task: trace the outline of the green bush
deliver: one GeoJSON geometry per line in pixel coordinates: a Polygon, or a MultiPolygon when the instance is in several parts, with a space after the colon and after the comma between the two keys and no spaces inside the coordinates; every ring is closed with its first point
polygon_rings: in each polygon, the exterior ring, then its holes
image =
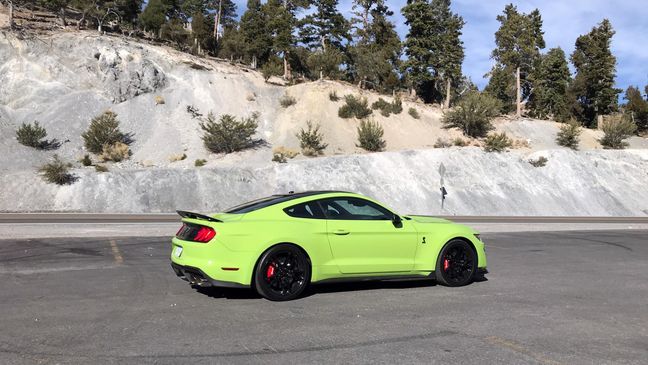
{"type": "Polygon", "coordinates": [[[34,125],[30,124],[23,123],[16,132],[16,135],[18,142],[26,146],[40,149],[42,145],[42,141],[47,135],[45,128],[41,127],[38,122],[34,122],[34,125]]]}
{"type": "Polygon", "coordinates": [[[503,152],[512,146],[512,140],[504,133],[495,133],[487,136],[485,141],[484,150],[487,152],[503,152]]]}
{"type": "Polygon", "coordinates": [[[400,98],[396,97],[393,102],[390,103],[380,97],[376,102],[372,103],[371,108],[376,111],[377,109],[381,111],[381,115],[388,117],[391,113],[396,114],[401,113],[403,109],[402,104],[400,98]]]}
{"type": "Polygon", "coordinates": [[[360,125],[357,130],[358,134],[358,140],[359,144],[357,146],[362,148],[368,151],[374,152],[381,151],[385,148],[386,142],[382,138],[384,134],[384,130],[377,122],[369,120],[361,120],[360,125]]]}
{"type": "Polygon", "coordinates": [[[336,91],[332,91],[330,92],[329,93],[329,100],[335,102],[339,101],[340,99],[341,98],[337,95],[336,91]]]}
{"type": "Polygon", "coordinates": [[[253,147],[261,141],[252,140],[252,137],[256,132],[258,125],[258,114],[254,113],[251,117],[242,118],[238,121],[234,116],[227,114],[221,115],[217,122],[214,116],[210,111],[206,120],[200,122],[200,126],[204,133],[202,137],[205,147],[210,151],[214,153],[230,153],[253,147]]]}
{"type": "Polygon", "coordinates": [[[444,114],[443,121],[445,128],[459,128],[465,135],[473,137],[484,137],[492,128],[491,119],[499,115],[500,106],[500,102],[496,99],[486,94],[472,91],[462,98],[454,108],[444,114]]]}
{"type": "Polygon", "coordinates": [[[411,107],[408,110],[408,114],[414,118],[415,119],[420,119],[420,116],[418,112],[415,108],[411,107]]]}
{"type": "Polygon", "coordinates": [[[207,164],[207,160],[203,159],[196,159],[194,163],[194,166],[197,167],[201,167],[207,164]]]}
{"type": "Polygon", "coordinates": [[[91,123],[87,131],[82,134],[82,136],[86,149],[91,152],[97,154],[102,153],[104,146],[111,146],[119,142],[128,145],[132,142],[130,134],[125,134],[119,130],[119,122],[116,114],[111,111],[107,111],[92,119],[91,123]]]}
{"type": "Polygon", "coordinates": [[[541,156],[536,160],[531,159],[528,161],[532,166],[537,167],[544,167],[548,161],[547,157],[541,156]]]}
{"type": "Polygon", "coordinates": [[[272,59],[262,65],[261,70],[263,77],[266,82],[273,76],[281,76],[283,73],[283,66],[278,59],[272,59]]]}
{"type": "Polygon", "coordinates": [[[300,146],[303,154],[306,156],[315,156],[323,154],[324,149],[329,145],[324,143],[323,142],[323,134],[319,131],[320,125],[313,126],[312,121],[307,121],[307,129],[305,130],[302,128],[298,134],[296,135],[300,142],[300,146]]]}
{"type": "Polygon", "coordinates": [[[582,133],[582,129],[580,125],[577,121],[573,120],[568,123],[564,124],[561,126],[556,138],[556,142],[558,145],[570,148],[574,150],[578,150],[580,135],[582,133]]]}
{"type": "Polygon", "coordinates": [[[279,101],[281,106],[284,108],[286,108],[295,104],[296,104],[296,98],[287,94],[284,94],[280,99],[279,101]]]}
{"type": "Polygon", "coordinates": [[[65,163],[60,159],[58,155],[54,155],[53,160],[39,168],[39,172],[40,172],[45,181],[59,185],[64,185],[73,183],[75,181],[75,177],[69,173],[70,163],[65,163]]]}
{"type": "Polygon", "coordinates": [[[366,98],[360,97],[356,97],[352,95],[345,95],[345,104],[339,108],[338,113],[339,117],[346,119],[356,117],[354,118],[363,119],[369,116],[373,112],[368,106],[368,102],[366,98]]]}
{"type": "Polygon", "coordinates": [[[83,166],[91,166],[92,164],[92,159],[91,159],[89,154],[85,154],[79,161],[81,162],[83,166]]]}
{"type": "Polygon", "coordinates": [[[631,119],[624,115],[614,115],[604,119],[599,128],[604,132],[604,136],[599,141],[604,148],[611,149],[622,149],[630,145],[624,140],[630,137],[635,133],[637,126],[633,123],[631,119]]]}

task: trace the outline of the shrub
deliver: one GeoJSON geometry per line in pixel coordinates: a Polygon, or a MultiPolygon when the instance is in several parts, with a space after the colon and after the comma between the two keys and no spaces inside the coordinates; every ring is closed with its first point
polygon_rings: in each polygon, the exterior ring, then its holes
{"type": "Polygon", "coordinates": [[[372,152],[381,151],[386,147],[386,142],[382,138],[384,134],[384,130],[377,122],[368,120],[362,120],[357,130],[358,134],[358,140],[359,144],[357,146],[372,152]]]}
{"type": "Polygon", "coordinates": [[[613,149],[622,149],[630,145],[625,140],[634,134],[637,127],[627,116],[621,115],[615,115],[607,118],[603,121],[599,127],[604,132],[604,136],[599,141],[604,148],[613,149]]]}
{"type": "Polygon", "coordinates": [[[547,157],[541,156],[536,160],[530,159],[528,161],[532,166],[537,167],[544,167],[548,161],[547,157]]]}
{"type": "Polygon", "coordinates": [[[171,162],[175,162],[184,160],[188,157],[187,156],[184,152],[183,154],[178,154],[172,155],[169,157],[169,161],[171,162]]]}
{"type": "Polygon", "coordinates": [[[286,108],[295,104],[296,104],[296,98],[287,94],[284,94],[280,99],[279,101],[281,106],[284,108],[286,108]]]}
{"type": "Polygon", "coordinates": [[[99,156],[99,159],[104,162],[110,161],[117,162],[127,159],[131,156],[131,152],[128,145],[124,143],[120,142],[115,143],[110,145],[104,145],[102,152],[99,156]]]}
{"type": "Polygon", "coordinates": [[[97,164],[96,166],[95,164],[95,171],[101,173],[110,171],[106,165],[101,164],[97,164]]]}
{"type": "Polygon", "coordinates": [[[362,97],[356,97],[352,95],[345,95],[345,105],[341,106],[338,111],[338,116],[345,119],[354,117],[360,119],[368,117],[373,111],[369,108],[367,99],[362,97]]]}
{"type": "Polygon", "coordinates": [[[214,153],[230,153],[248,148],[253,147],[259,142],[252,139],[252,137],[256,132],[258,125],[258,114],[254,113],[249,117],[243,118],[239,121],[234,116],[227,114],[221,115],[217,122],[214,115],[210,112],[205,120],[200,123],[200,126],[204,132],[202,137],[205,147],[210,151],[214,153]]]}
{"type": "Polygon", "coordinates": [[[275,148],[273,151],[273,156],[272,161],[280,163],[286,163],[288,159],[291,159],[298,155],[298,152],[287,148],[283,146],[282,146],[275,148]]]}
{"type": "Polygon", "coordinates": [[[461,138],[458,137],[453,140],[453,145],[456,146],[460,147],[464,147],[468,145],[468,142],[461,138]]]}
{"type": "Polygon", "coordinates": [[[582,129],[579,123],[575,120],[571,120],[569,123],[563,124],[557,134],[556,143],[562,146],[577,150],[579,145],[580,134],[582,133],[582,129]]]}
{"type": "Polygon", "coordinates": [[[195,106],[191,105],[187,105],[186,108],[187,113],[189,113],[193,119],[198,118],[199,118],[203,116],[195,106]]]}
{"type": "Polygon", "coordinates": [[[272,59],[262,65],[261,70],[263,77],[266,82],[273,76],[279,76],[283,74],[283,66],[278,60],[272,59]]]}
{"type": "Polygon", "coordinates": [[[446,128],[459,128],[465,135],[473,137],[483,137],[493,128],[490,120],[499,114],[500,106],[500,102],[496,99],[486,94],[474,91],[470,92],[459,101],[455,108],[445,113],[443,118],[443,122],[446,128]]]}
{"type": "Polygon", "coordinates": [[[415,108],[411,107],[408,110],[408,114],[414,118],[415,119],[420,119],[420,116],[418,112],[415,108]]]}
{"type": "Polygon", "coordinates": [[[378,109],[381,111],[381,115],[388,117],[391,113],[396,114],[400,114],[403,110],[402,105],[400,98],[396,97],[393,102],[390,103],[381,98],[380,98],[370,106],[375,110],[378,109]]]}
{"type": "Polygon", "coordinates": [[[26,146],[40,149],[43,143],[41,140],[45,138],[47,135],[45,128],[41,127],[38,122],[34,122],[34,125],[24,123],[20,126],[16,132],[16,135],[18,142],[26,146]]]}
{"type": "Polygon", "coordinates": [[[335,102],[339,101],[340,99],[341,98],[337,95],[336,91],[332,91],[330,92],[329,93],[329,100],[335,102]]]}
{"type": "Polygon", "coordinates": [[[494,133],[496,134],[491,134],[486,137],[484,148],[485,152],[505,152],[508,148],[512,146],[512,140],[504,133],[494,133]]]}
{"type": "Polygon", "coordinates": [[[452,146],[452,144],[450,142],[446,140],[438,137],[434,145],[432,146],[435,148],[447,148],[452,146]]]}
{"type": "Polygon", "coordinates": [[[59,155],[54,155],[53,160],[39,168],[39,172],[40,172],[45,181],[59,185],[71,184],[75,181],[75,177],[69,173],[69,169],[71,166],[71,164],[63,162],[58,156],[59,155]]]}
{"type": "Polygon", "coordinates": [[[128,145],[131,143],[131,135],[122,133],[119,128],[119,122],[116,114],[110,111],[107,111],[102,114],[92,119],[89,129],[85,132],[82,135],[86,149],[91,152],[97,154],[101,153],[105,145],[111,146],[118,142],[128,145]]]}
{"type": "Polygon", "coordinates": [[[201,167],[207,164],[207,160],[203,159],[196,159],[194,163],[194,166],[197,167],[201,167]]]}
{"type": "Polygon", "coordinates": [[[79,163],[80,161],[82,165],[87,167],[92,165],[92,159],[91,159],[89,154],[85,154],[80,160],[79,158],[79,163]]]}
{"type": "Polygon", "coordinates": [[[300,146],[303,154],[306,156],[315,156],[323,154],[324,149],[329,145],[324,143],[323,142],[323,134],[319,131],[320,125],[313,126],[312,121],[307,121],[307,129],[305,130],[302,128],[298,134],[296,135],[300,142],[300,146]]]}

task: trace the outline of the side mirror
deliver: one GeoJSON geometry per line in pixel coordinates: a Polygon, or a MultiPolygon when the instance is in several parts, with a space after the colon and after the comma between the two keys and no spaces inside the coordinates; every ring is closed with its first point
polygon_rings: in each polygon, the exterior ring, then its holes
{"type": "Polygon", "coordinates": [[[392,221],[395,227],[399,228],[402,227],[402,219],[399,215],[395,214],[394,214],[392,218],[392,221]]]}

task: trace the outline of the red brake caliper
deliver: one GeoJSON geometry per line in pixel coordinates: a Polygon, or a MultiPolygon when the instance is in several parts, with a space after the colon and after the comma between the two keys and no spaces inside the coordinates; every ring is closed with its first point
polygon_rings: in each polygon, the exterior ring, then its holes
{"type": "Polygon", "coordinates": [[[269,279],[274,276],[275,268],[274,264],[270,264],[267,269],[266,274],[267,279],[269,279]]]}
{"type": "Polygon", "coordinates": [[[447,259],[444,259],[443,266],[444,271],[447,271],[449,269],[450,263],[449,259],[445,258],[447,259]]]}

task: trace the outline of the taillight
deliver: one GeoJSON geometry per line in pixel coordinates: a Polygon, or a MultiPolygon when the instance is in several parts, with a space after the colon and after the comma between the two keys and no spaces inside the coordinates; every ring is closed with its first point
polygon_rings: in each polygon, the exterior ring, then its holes
{"type": "Polygon", "coordinates": [[[208,242],[216,236],[216,232],[213,228],[205,226],[183,223],[182,227],[178,231],[176,234],[176,237],[183,240],[188,241],[200,242],[204,243],[208,242]]]}

